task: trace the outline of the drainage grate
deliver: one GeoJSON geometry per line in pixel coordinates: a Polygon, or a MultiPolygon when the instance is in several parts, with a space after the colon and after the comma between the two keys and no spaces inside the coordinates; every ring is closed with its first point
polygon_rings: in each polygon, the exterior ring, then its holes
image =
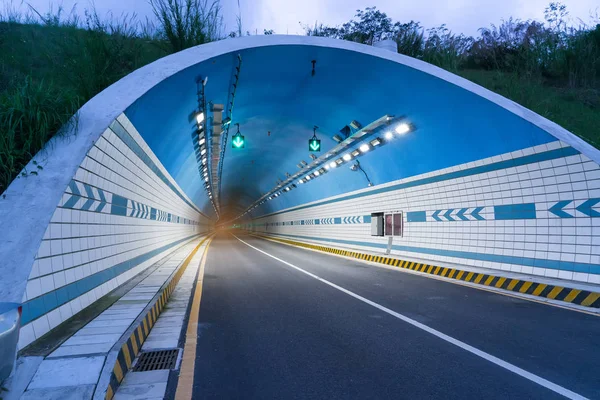
{"type": "Polygon", "coordinates": [[[175,368],[178,356],[179,349],[175,349],[171,350],[164,350],[141,353],[133,371],[137,372],[142,371],[149,371],[175,368]]]}

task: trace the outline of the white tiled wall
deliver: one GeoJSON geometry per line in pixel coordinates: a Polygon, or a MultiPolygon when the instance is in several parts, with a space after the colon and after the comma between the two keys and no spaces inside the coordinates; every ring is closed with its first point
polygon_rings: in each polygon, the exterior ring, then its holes
{"type": "MultiPolygon", "coordinates": [[[[162,180],[109,128],[92,147],[73,179],[82,196],[71,209],[64,207],[74,194],[72,188],[67,188],[51,220],[37,254],[28,282],[23,302],[28,302],[64,286],[159,248],[209,230],[209,220],[188,204],[162,180]],[[113,193],[128,199],[129,215],[135,202],[146,206],[143,210],[148,210],[152,207],[181,218],[181,223],[171,222],[111,214],[111,206],[113,193]],[[89,199],[83,184],[90,185],[95,200],[88,210],[82,210],[89,199]],[[107,204],[99,211],[100,191],[104,194],[107,204]],[[183,223],[183,217],[192,222],[183,223]]],[[[185,241],[157,254],[123,273],[24,325],[21,329],[19,348],[24,347],[92,303],[139,273],[167,254],[185,243],[185,241]]],[[[167,172],[126,117],[122,115],[117,119],[180,193],[191,203],[167,172]]]]}
{"type": "MultiPolygon", "coordinates": [[[[558,260],[596,265],[600,265],[600,218],[591,218],[575,209],[589,199],[600,198],[600,166],[582,154],[571,156],[535,163],[377,194],[277,214],[254,220],[256,231],[265,232],[264,223],[351,216],[364,216],[376,212],[403,211],[405,216],[404,237],[395,237],[393,245],[410,246],[412,251],[393,250],[391,254],[434,260],[568,279],[592,283],[600,283],[600,274],[585,273],[507,263],[420,253],[415,248],[458,251],[485,254],[532,258],[538,260],[558,260]],[[494,220],[494,206],[535,202],[537,219],[494,220]],[[454,209],[453,216],[462,208],[470,208],[466,216],[470,221],[436,221],[431,216],[437,210],[454,209]],[[561,218],[549,212],[549,208],[562,200],[573,200],[563,209],[575,218],[561,218]],[[405,222],[408,211],[426,211],[427,222],[405,222]],[[480,214],[486,221],[478,221],[468,214],[476,207],[485,207],[480,214]]],[[[322,241],[333,245],[374,250],[369,243],[387,244],[387,237],[371,237],[369,223],[353,224],[333,224],[268,226],[268,233],[310,238],[319,243],[319,238],[360,242],[347,244],[322,241]]],[[[558,141],[551,143],[397,181],[356,192],[366,192],[430,177],[568,146],[558,141]]],[[[595,210],[600,212],[600,204],[596,204],[595,210]]],[[[351,193],[331,198],[344,197],[351,193]]]]}

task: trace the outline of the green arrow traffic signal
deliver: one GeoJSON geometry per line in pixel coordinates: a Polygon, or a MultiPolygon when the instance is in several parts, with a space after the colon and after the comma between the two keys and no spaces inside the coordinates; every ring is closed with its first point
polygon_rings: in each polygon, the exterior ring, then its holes
{"type": "Polygon", "coordinates": [[[240,134],[236,134],[232,139],[232,147],[235,149],[245,148],[245,141],[244,136],[240,134]]]}
{"type": "Polygon", "coordinates": [[[321,150],[321,145],[320,140],[316,139],[310,139],[309,142],[309,151],[314,152],[320,152],[321,150]]]}

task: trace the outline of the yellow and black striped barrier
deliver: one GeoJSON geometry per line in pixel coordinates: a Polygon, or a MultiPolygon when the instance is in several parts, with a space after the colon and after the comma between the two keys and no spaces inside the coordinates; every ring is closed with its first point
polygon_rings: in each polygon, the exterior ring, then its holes
{"type": "Polygon", "coordinates": [[[120,384],[123,380],[127,372],[131,367],[133,362],[140,351],[143,344],[164,308],[181,277],[194,256],[202,245],[209,237],[205,237],[194,249],[188,256],[180,268],[173,276],[170,281],[160,294],[158,298],[127,340],[120,349],[113,369],[110,378],[109,385],[106,391],[105,400],[112,400],[120,384]]]}
{"type": "Polygon", "coordinates": [[[600,293],[534,282],[528,280],[512,279],[499,276],[480,273],[408,261],[383,256],[379,256],[363,253],[290,240],[271,236],[257,235],[256,236],[292,245],[373,262],[453,279],[530,295],[537,296],[583,306],[595,308],[600,308],[600,293]]]}

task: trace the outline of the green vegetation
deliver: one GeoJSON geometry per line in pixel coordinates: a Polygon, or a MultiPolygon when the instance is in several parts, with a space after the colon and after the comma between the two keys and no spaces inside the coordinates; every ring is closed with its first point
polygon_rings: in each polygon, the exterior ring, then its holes
{"type": "MultiPolygon", "coordinates": [[[[25,165],[63,125],[78,123],[73,116],[83,103],[130,72],[171,53],[200,44],[224,38],[220,4],[218,0],[148,0],[154,10],[156,25],[152,21],[139,22],[134,15],[99,17],[94,10],[86,10],[82,16],[73,10],[68,14],[61,8],[43,15],[32,9],[26,14],[19,13],[10,3],[0,13],[0,193],[20,174],[25,165]]],[[[600,144],[600,24],[569,26],[567,9],[559,3],[551,3],[546,10],[545,22],[509,20],[496,27],[482,28],[476,38],[453,34],[444,26],[425,29],[417,22],[397,23],[374,7],[358,11],[355,18],[339,27],[332,27],[321,24],[305,28],[307,35],[324,36],[370,44],[387,38],[397,42],[399,52],[435,64],[500,94],[558,123],[596,146],[600,144]]],[[[226,36],[234,37],[243,35],[241,16],[238,16],[238,30],[226,36]]],[[[23,174],[37,174],[43,167],[37,166],[38,171],[23,171],[23,174]]],[[[273,34],[273,30],[264,30],[264,34],[273,34]]]]}

